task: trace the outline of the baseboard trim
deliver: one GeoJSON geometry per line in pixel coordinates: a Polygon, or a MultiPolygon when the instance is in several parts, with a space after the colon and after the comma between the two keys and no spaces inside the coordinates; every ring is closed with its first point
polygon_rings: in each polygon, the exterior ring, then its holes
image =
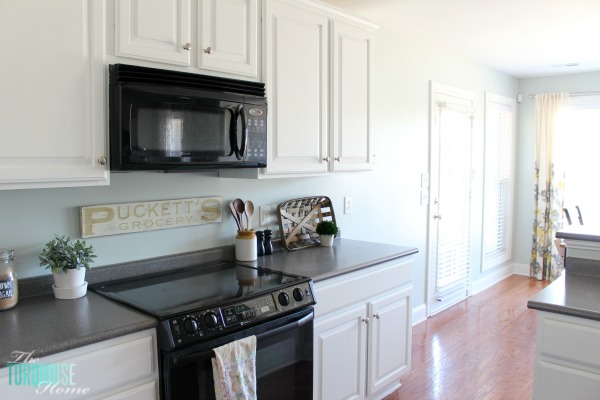
{"type": "Polygon", "coordinates": [[[412,309],[412,324],[413,326],[417,324],[426,320],[427,319],[426,310],[426,306],[427,305],[423,304],[412,309]]]}
{"type": "Polygon", "coordinates": [[[514,268],[514,274],[528,276],[530,276],[530,265],[528,264],[513,264],[514,268]]]}
{"type": "Polygon", "coordinates": [[[470,295],[475,295],[490,287],[508,277],[514,274],[514,267],[511,263],[498,269],[492,273],[485,276],[475,281],[473,281],[470,295]]]}

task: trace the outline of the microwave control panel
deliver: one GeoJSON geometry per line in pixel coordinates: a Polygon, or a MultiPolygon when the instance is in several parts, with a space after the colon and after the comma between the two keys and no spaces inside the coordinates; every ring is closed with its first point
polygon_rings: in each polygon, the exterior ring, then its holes
{"type": "Polygon", "coordinates": [[[245,155],[245,160],[252,161],[263,162],[266,164],[267,159],[266,155],[267,151],[266,147],[267,143],[267,122],[265,109],[256,107],[254,108],[250,107],[247,113],[247,124],[248,136],[247,151],[245,155]]]}

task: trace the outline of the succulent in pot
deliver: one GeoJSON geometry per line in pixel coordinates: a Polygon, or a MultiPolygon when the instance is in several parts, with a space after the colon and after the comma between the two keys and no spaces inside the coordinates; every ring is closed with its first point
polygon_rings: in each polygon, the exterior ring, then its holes
{"type": "Polygon", "coordinates": [[[337,225],[332,221],[322,221],[317,224],[316,228],[316,232],[319,236],[320,241],[322,246],[333,246],[333,240],[335,236],[339,231],[337,225]]]}
{"type": "Polygon", "coordinates": [[[90,269],[90,266],[96,257],[94,250],[92,246],[87,246],[85,241],[72,241],[70,237],[54,235],[56,236],[46,244],[39,257],[40,266],[50,269],[54,277],[55,283],[53,287],[56,298],[67,299],[82,297],[87,292],[87,282],[84,281],[85,277],[85,271],[90,269]]]}

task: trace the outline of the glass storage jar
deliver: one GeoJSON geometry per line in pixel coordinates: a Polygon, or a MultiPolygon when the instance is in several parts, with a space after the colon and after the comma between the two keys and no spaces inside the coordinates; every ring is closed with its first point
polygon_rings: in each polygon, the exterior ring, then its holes
{"type": "Polygon", "coordinates": [[[18,299],[18,287],[14,261],[14,250],[6,250],[0,249],[0,310],[6,310],[16,306],[18,299]]]}

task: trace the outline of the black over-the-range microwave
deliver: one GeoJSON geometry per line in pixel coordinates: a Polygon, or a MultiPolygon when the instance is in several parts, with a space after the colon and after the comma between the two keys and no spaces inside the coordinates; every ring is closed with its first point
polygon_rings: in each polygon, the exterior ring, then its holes
{"type": "Polygon", "coordinates": [[[121,64],[109,65],[110,163],[112,171],[158,170],[167,171],[213,170],[232,168],[266,167],[267,153],[267,103],[263,83],[121,64]]]}

